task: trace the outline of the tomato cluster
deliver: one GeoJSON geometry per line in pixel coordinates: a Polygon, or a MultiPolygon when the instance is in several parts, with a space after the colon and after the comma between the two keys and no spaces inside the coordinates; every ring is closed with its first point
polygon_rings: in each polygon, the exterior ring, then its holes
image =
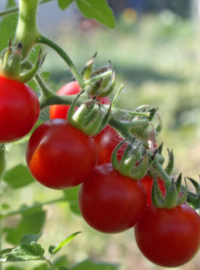
{"type": "MultiPolygon", "coordinates": [[[[37,181],[48,188],[59,189],[64,189],[80,185],[78,200],[80,212],[87,223],[96,230],[105,233],[118,233],[134,227],[136,243],[141,251],[151,262],[164,267],[177,267],[191,260],[200,249],[200,218],[193,208],[184,203],[171,209],[155,207],[152,201],[152,194],[153,178],[147,175],[139,180],[133,179],[117,170],[111,163],[111,157],[114,149],[123,140],[114,129],[107,125],[98,135],[94,136],[87,135],[82,131],[72,125],[66,118],[70,107],[66,105],[52,105],[50,109],[50,119],[38,127],[32,134],[28,142],[26,156],[27,164],[31,173],[37,181]]],[[[27,134],[33,127],[39,117],[39,104],[37,96],[31,88],[18,82],[10,80],[0,76],[0,83],[7,91],[0,90],[2,101],[0,107],[0,125],[1,129],[0,138],[0,143],[15,141],[27,134]]],[[[71,82],[59,90],[58,95],[73,95],[79,93],[80,89],[77,82],[71,82]]],[[[167,193],[166,185],[163,179],[157,178],[157,184],[164,199],[167,193]]],[[[119,162],[127,146],[125,142],[117,153],[117,158],[119,162]]],[[[111,104],[108,97],[100,97],[99,102],[103,104],[111,104]]]]}

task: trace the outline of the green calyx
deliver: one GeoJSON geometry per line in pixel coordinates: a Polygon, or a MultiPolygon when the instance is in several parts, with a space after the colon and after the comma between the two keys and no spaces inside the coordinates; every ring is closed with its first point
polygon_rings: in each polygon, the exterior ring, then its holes
{"type": "Polygon", "coordinates": [[[116,147],[113,152],[111,161],[113,166],[115,170],[119,171],[122,175],[129,177],[135,180],[138,180],[143,178],[146,174],[152,163],[153,162],[148,162],[150,161],[145,149],[143,153],[143,148],[141,144],[137,145],[137,146],[132,143],[129,143],[124,151],[120,161],[118,159],[118,152],[123,144],[128,141],[125,140],[120,143],[116,147]]]}
{"type": "MultiPolygon", "coordinates": [[[[158,122],[157,127],[153,128],[155,127],[151,124],[152,119],[155,117],[157,110],[157,108],[152,108],[154,109],[149,110],[149,116],[137,116],[131,121],[146,120],[147,122],[146,126],[138,127],[134,127],[130,130],[132,134],[142,142],[146,148],[153,152],[154,149],[156,144],[156,137],[158,136],[162,129],[162,124],[161,119],[158,114],[158,122]],[[149,128],[151,125],[152,129],[150,131],[149,128]]],[[[140,108],[138,108],[137,111],[142,111],[142,112],[146,111],[146,108],[142,107],[140,108]]]]}
{"type": "Polygon", "coordinates": [[[89,136],[95,135],[98,133],[105,127],[109,120],[111,112],[111,106],[109,109],[107,113],[103,116],[103,114],[101,109],[101,105],[97,103],[96,96],[92,99],[84,103],[75,111],[76,106],[78,100],[80,96],[84,91],[81,92],[81,93],[77,95],[75,99],[73,101],[69,109],[67,117],[68,122],[76,128],[80,130],[84,133],[89,136]]]}
{"type": "MultiPolygon", "coordinates": [[[[116,80],[115,77],[115,73],[114,71],[110,74],[112,75],[107,75],[107,76],[96,81],[87,86],[86,91],[87,91],[89,95],[96,95],[98,91],[98,97],[104,97],[110,95],[114,89],[116,80]]],[[[111,71],[112,71],[111,67],[111,63],[109,60],[109,65],[110,66],[101,68],[91,74],[90,77],[91,79],[97,77],[95,76],[100,75],[110,70],[111,71]]]]}
{"type": "Polygon", "coordinates": [[[190,181],[194,188],[196,192],[195,194],[191,192],[188,192],[187,201],[190,205],[191,204],[194,209],[200,209],[200,184],[196,181],[193,179],[189,177],[186,178],[190,181]]]}
{"type": "Polygon", "coordinates": [[[164,197],[158,185],[158,182],[156,177],[155,176],[154,181],[152,189],[152,193],[151,198],[152,196],[152,202],[156,207],[161,208],[172,209],[182,204],[186,201],[188,192],[186,187],[183,193],[181,190],[182,175],[181,173],[176,181],[175,182],[174,178],[171,179],[171,183],[169,185],[165,185],[166,189],[166,193],[164,197]]]}
{"type": "Polygon", "coordinates": [[[21,42],[19,42],[15,45],[12,46],[11,41],[9,42],[9,46],[7,49],[3,50],[0,56],[0,74],[10,79],[18,81],[22,83],[25,83],[29,81],[35,76],[42,64],[44,60],[45,56],[41,59],[41,49],[36,63],[31,70],[25,72],[20,68],[23,66],[22,57],[22,50],[23,46],[21,42]]]}
{"type": "Polygon", "coordinates": [[[92,75],[93,68],[93,64],[97,54],[97,51],[92,58],[86,63],[81,72],[82,77],[83,75],[84,80],[86,80],[90,79],[91,73],[92,75]]]}

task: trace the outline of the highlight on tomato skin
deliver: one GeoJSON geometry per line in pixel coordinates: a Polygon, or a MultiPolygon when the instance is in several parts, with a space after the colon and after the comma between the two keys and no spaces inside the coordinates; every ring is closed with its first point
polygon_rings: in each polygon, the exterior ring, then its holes
{"type": "Polygon", "coordinates": [[[36,129],[31,136],[27,146],[26,159],[29,170],[36,180],[46,187],[54,189],[65,189],[71,187],[77,186],[87,179],[89,175],[93,172],[97,162],[97,149],[92,139],[88,136],[68,123],[67,120],[61,119],[53,119],[45,122],[36,129]]]}
{"type": "Polygon", "coordinates": [[[78,200],[79,208],[82,215],[86,222],[93,228],[98,231],[105,233],[118,233],[133,227],[140,219],[146,207],[147,199],[145,190],[141,182],[122,175],[113,168],[112,164],[107,164],[98,165],[90,176],[81,186],[79,191],[78,200]]]}
{"type": "Polygon", "coordinates": [[[20,139],[29,133],[32,129],[36,123],[38,119],[40,111],[40,107],[37,95],[28,85],[3,77],[5,76],[0,76],[0,128],[1,132],[0,133],[0,143],[8,143],[16,141],[20,139]]]}
{"type": "MultiPolygon", "coordinates": [[[[67,115],[70,105],[53,105],[51,106],[50,107],[50,119],[57,119],[55,118],[63,119],[67,119],[67,115]]],[[[64,85],[57,93],[57,95],[74,95],[80,93],[81,89],[77,81],[73,81],[64,85]]],[[[110,103],[110,101],[108,97],[101,97],[103,98],[98,98],[102,104],[106,104],[109,105],[110,103]]]]}
{"type": "Polygon", "coordinates": [[[153,204],[149,204],[146,209],[142,217],[134,228],[136,242],[142,254],[154,264],[164,267],[178,267],[190,261],[198,252],[200,248],[200,217],[194,209],[185,204],[183,204],[172,209],[156,208],[153,204]]]}

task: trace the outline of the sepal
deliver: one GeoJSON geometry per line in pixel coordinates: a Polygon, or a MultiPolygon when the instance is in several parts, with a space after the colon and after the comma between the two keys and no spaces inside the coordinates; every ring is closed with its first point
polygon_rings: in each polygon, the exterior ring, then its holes
{"type": "MultiPolygon", "coordinates": [[[[98,97],[105,97],[111,94],[114,89],[116,80],[115,75],[115,71],[113,71],[112,74],[100,79],[93,83],[89,85],[86,89],[87,93],[91,95],[96,95],[97,91],[98,93],[98,97]]],[[[107,71],[109,70],[113,70],[111,68],[111,62],[108,63],[110,63],[109,67],[104,67],[92,73],[90,77],[91,78],[95,77],[97,75],[102,74],[107,71]]]]}
{"type": "Polygon", "coordinates": [[[129,177],[135,180],[137,180],[141,179],[145,176],[150,165],[149,162],[149,158],[146,152],[142,154],[143,148],[141,144],[137,146],[134,145],[133,142],[129,143],[124,152],[120,161],[118,160],[117,155],[118,152],[120,148],[127,140],[122,140],[124,141],[120,142],[114,150],[112,156],[111,161],[113,166],[115,170],[119,171],[122,175],[129,177]]]}
{"type": "Polygon", "coordinates": [[[189,177],[186,178],[190,181],[194,188],[196,192],[196,194],[193,194],[195,193],[189,191],[188,194],[187,198],[187,202],[191,204],[195,209],[200,209],[200,184],[196,181],[193,179],[189,177]]]}
{"type": "Polygon", "coordinates": [[[90,136],[94,135],[101,131],[105,126],[108,122],[110,115],[111,111],[110,107],[104,117],[101,109],[101,105],[97,102],[96,97],[96,96],[90,100],[84,103],[75,111],[76,105],[78,100],[80,96],[84,91],[81,92],[81,93],[76,96],[71,105],[68,112],[67,118],[68,122],[76,128],[80,130],[87,135],[90,136]]]}
{"type": "Polygon", "coordinates": [[[22,83],[25,83],[31,80],[35,75],[38,71],[44,61],[46,55],[44,55],[41,59],[41,49],[36,63],[30,71],[24,72],[24,70],[22,70],[23,65],[22,58],[22,50],[23,46],[21,42],[19,42],[15,45],[13,47],[10,40],[9,44],[9,46],[7,49],[3,50],[1,54],[0,55],[0,74],[6,77],[7,78],[18,81],[22,83]]]}
{"type": "Polygon", "coordinates": [[[169,185],[165,185],[166,191],[165,198],[159,188],[157,179],[155,176],[152,190],[152,202],[156,207],[161,208],[171,209],[184,203],[185,203],[187,196],[187,185],[183,193],[181,191],[182,174],[180,174],[176,182],[173,177],[171,180],[171,184],[169,185]]]}
{"type": "Polygon", "coordinates": [[[93,68],[93,64],[97,54],[97,51],[92,58],[88,61],[87,62],[83,68],[81,72],[81,74],[85,80],[86,80],[90,79],[91,73],[92,75],[93,68]]]}
{"type": "Polygon", "coordinates": [[[165,172],[170,175],[172,173],[174,166],[174,159],[173,150],[169,151],[171,150],[167,149],[168,153],[168,161],[167,165],[165,169],[165,172]]]}

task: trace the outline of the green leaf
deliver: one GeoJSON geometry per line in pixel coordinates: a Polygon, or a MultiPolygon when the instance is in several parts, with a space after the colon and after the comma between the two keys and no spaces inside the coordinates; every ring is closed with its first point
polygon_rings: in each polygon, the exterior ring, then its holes
{"type": "Polygon", "coordinates": [[[115,19],[113,13],[111,9],[107,4],[106,0],[76,0],[76,4],[82,14],[86,17],[90,19],[93,19],[104,25],[109,28],[114,28],[115,26],[115,19]]]}
{"type": "Polygon", "coordinates": [[[35,260],[42,259],[42,257],[44,254],[44,249],[41,247],[42,246],[34,242],[29,245],[21,245],[18,247],[14,248],[7,258],[7,261],[24,261],[35,260]]]}
{"type": "Polygon", "coordinates": [[[76,235],[77,235],[82,232],[77,232],[75,233],[74,233],[67,237],[64,241],[60,242],[57,246],[50,246],[49,249],[49,253],[53,255],[54,255],[63,247],[74,239],[76,235]]]}
{"type": "Polygon", "coordinates": [[[59,270],[69,270],[69,269],[63,266],[59,266],[59,267],[55,269],[59,270]]]}
{"type": "Polygon", "coordinates": [[[7,204],[3,203],[1,205],[1,209],[3,210],[7,210],[11,207],[7,204]]]}
{"type": "MultiPolygon", "coordinates": [[[[18,14],[14,14],[3,17],[3,18],[0,22],[0,35],[1,39],[0,46],[0,51],[1,51],[7,47],[8,47],[8,45],[10,38],[14,39],[14,35],[17,23],[18,14]]],[[[14,0],[8,0],[7,2],[6,9],[13,8],[11,7],[16,7],[16,4],[14,0]]]]}
{"type": "Polygon", "coordinates": [[[5,249],[0,251],[0,256],[4,255],[5,254],[9,253],[14,249],[10,248],[5,249]]]}
{"type": "Polygon", "coordinates": [[[41,237],[42,233],[38,233],[40,234],[35,235],[37,234],[29,234],[23,235],[22,239],[20,239],[20,243],[23,244],[31,244],[31,242],[37,242],[40,237],[41,237]]]}
{"type": "Polygon", "coordinates": [[[40,233],[45,222],[46,216],[46,211],[42,210],[41,207],[28,212],[22,214],[22,218],[15,228],[9,228],[3,229],[7,232],[6,241],[14,245],[18,245],[20,243],[19,239],[21,238],[23,234],[38,234],[40,233]]]}
{"type": "Polygon", "coordinates": [[[119,265],[106,263],[96,263],[91,260],[86,260],[82,262],[78,264],[77,264],[71,268],[69,269],[72,270],[89,270],[87,269],[92,270],[115,270],[119,269],[119,265]]]}
{"type": "Polygon", "coordinates": [[[73,213],[80,215],[81,215],[78,205],[78,192],[80,187],[78,186],[76,187],[64,190],[63,191],[67,201],[68,201],[70,205],[70,209],[71,209],[73,213]]]}
{"type": "Polygon", "coordinates": [[[22,268],[14,266],[9,266],[4,269],[6,270],[24,270],[22,268]]]}
{"type": "Polygon", "coordinates": [[[8,185],[14,189],[20,188],[28,185],[35,181],[35,180],[30,173],[27,167],[21,164],[20,164],[11,169],[5,173],[4,180],[8,185]]]}
{"type": "Polygon", "coordinates": [[[38,266],[33,268],[32,270],[49,270],[49,268],[46,263],[43,263],[38,266]]]}
{"type": "Polygon", "coordinates": [[[67,9],[74,0],[58,0],[58,6],[63,10],[67,9]]]}
{"type": "Polygon", "coordinates": [[[64,255],[62,256],[61,256],[57,258],[53,261],[54,266],[57,267],[61,266],[62,265],[68,265],[68,261],[66,256],[64,255]]]}

